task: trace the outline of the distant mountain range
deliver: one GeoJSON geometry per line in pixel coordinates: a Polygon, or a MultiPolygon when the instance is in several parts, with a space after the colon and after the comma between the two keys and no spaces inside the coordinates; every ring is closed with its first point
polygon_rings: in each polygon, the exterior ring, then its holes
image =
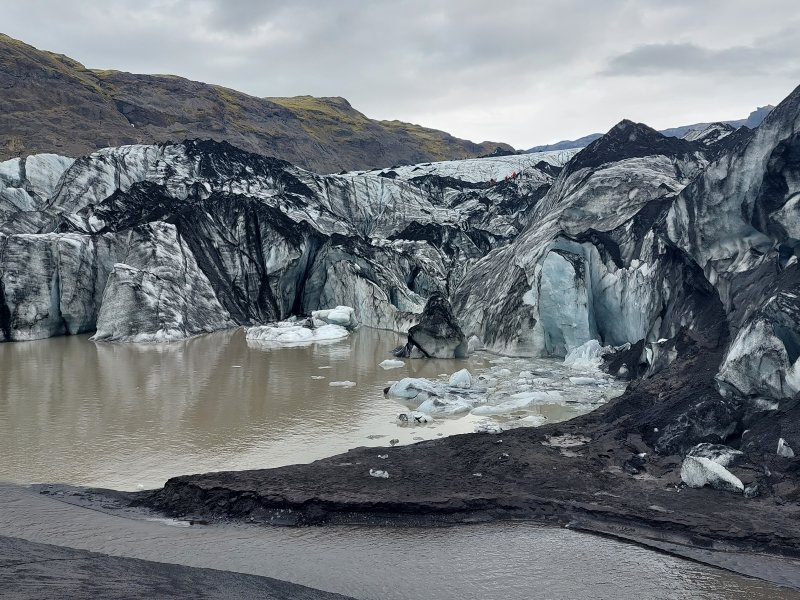
{"type": "Polygon", "coordinates": [[[437,130],[398,121],[377,121],[364,116],[341,97],[321,98],[306,96],[283,98],[259,98],[227,88],[189,80],[172,75],[139,75],[116,71],[93,70],[64,55],[43,51],[0,33],[0,160],[47,151],[77,157],[104,147],[136,143],[154,143],[199,138],[226,141],[244,150],[285,159],[299,166],[321,173],[480,156],[497,150],[512,150],[510,145],[493,142],[474,143],[437,130]]]}
{"type": "MultiPolygon", "coordinates": [[[[558,143],[535,146],[527,150],[527,152],[538,152],[554,150],[560,150],[586,147],[594,141],[602,137],[604,133],[594,133],[574,140],[563,140],[558,143]]],[[[775,107],[771,105],[756,108],[746,119],[723,121],[718,122],[718,123],[732,126],[734,128],[745,126],[752,129],[758,126],[775,107]]],[[[659,131],[664,135],[671,137],[684,137],[689,131],[704,129],[716,123],[698,123],[665,129],[659,131]]]]}

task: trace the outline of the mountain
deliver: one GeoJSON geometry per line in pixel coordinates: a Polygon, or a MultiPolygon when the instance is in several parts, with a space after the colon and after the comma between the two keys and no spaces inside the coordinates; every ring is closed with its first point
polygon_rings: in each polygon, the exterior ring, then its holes
{"type": "MultiPolygon", "coordinates": [[[[747,118],[714,123],[698,123],[660,130],[665,136],[682,138],[698,130],[704,130],[711,126],[726,125],[735,129],[744,126],[751,129],[757,127],[766,117],[774,107],[770,105],[756,108],[747,118]]],[[[541,145],[530,148],[527,152],[538,152],[580,148],[585,147],[601,137],[603,133],[595,133],[573,140],[565,140],[552,144],[541,145]]]]}
{"type": "Polygon", "coordinates": [[[0,159],[45,152],[77,157],[104,147],[203,138],[226,141],[250,152],[279,157],[298,165],[321,173],[478,156],[500,148],[512,150],[510,146],[493,142],[473,143],[436,130],[397,121],[379,121],[367,118],[342,98],[259,98],[219,86],[189,80],[171,75],[139,75],[115,71],[90,70],[67,56],[44,52],[0,33],[0,137],[0,159]]]}

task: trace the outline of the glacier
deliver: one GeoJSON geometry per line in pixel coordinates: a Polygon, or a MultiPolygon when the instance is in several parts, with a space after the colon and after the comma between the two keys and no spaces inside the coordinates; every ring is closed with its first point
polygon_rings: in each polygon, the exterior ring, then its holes
{"type": "MultiPolygon", "coordinates": [[[[0,338],[8,342],[95,331],[95,341],[165,342],[229,327],[247,326],[251,343],[273,342],[286,319],[310,316],[315,327],[373,327],[409,334],[407,354],[459,358],[478,348],[515,357],[562,357],[576,366],[572,384],[608,385],[593,369],[599,366],[624,379],[651,378],[699,352],[722,352],[713,376],[717,391],[646,434],[656,449],[688,452],[690,441],[720,442],[743,431],[756,413],[783,411],[800,387],[800,88],[788,96],[755,130],[714,125],[671,139],[644,125],[624,120],[581,151],[512,155],[322,175],[300,169],[278,158],[254,155],[224,143],[200,140],[107,148],[76,159],[47,154],[0,162],[0,338]],[[446,319],[427,321],[425,307],[433,302],[448,306],[446,319]]],[[[512,394],[501,364],[497,370],[469,385],[486,387],[490,407],[540,402],[536,394],[557,394],[541,376],[520,376],[512,394]]],[[[417,390],[433,413],[479,408],[465,397],[471,388],[459,387],[461,392],[417,390]]],[[[800,445],[791,432],[783,436],[788,446],[800,445]]],[[[296,342],[308,333],[295,329],[296,342]]]]}

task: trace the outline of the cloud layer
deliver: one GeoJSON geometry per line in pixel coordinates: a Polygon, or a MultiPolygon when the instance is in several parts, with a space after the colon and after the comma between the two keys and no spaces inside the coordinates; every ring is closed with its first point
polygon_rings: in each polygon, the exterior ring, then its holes
{"type": "Polygon", "coordinates": [[[660,128],[696,121],[744,117],[758,105],[777,102],[800,83],[800,38],[794,34],[800,25],[800,14],[793,0],[763,0],[758,5],[740,0],[636,0],[505,0],[499,4],[476,0],[403,0],[364,2],[357,0],[141,0],[135,4],[122,0],[88,1],[30,0],[5,6],[3,31],[38,47],[69,55],[94,68],[110,68],[143,73],[171,73],[235,88],[259,96],[312,95],[343,96],[369,117],[404,120],[438,128],[478,141],[490,139],[524,147],[607,129],[625,116],[660,128]]]}

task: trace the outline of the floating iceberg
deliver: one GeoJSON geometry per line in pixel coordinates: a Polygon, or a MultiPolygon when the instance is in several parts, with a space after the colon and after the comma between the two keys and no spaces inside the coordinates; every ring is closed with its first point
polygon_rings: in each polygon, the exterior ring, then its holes
{"type": "Polygon", "coordinates": [[[432,416],[423,412],[417,411],[411,411],[398,414],[397,421],[402,425],[416,425],[427,424],[434,421],[432,416]]]}
{"type": "Polygon", "coordinates": [[[600,345],[599,340],[593,339],[569,351],[564,360],[565,365],[577,370],[589,371],[598,369],[604,354],[608,353],[609,349],[600,345]]]}
{"type": "Polygon", "coordinates": [[[459,396],[448,395],[444,397],[428,397],[417,407],[419,411],[429,414],[434,414],[444,416],[452,416],[467,413],[471,411],[474,405],[471,401],[459,396]]]}
{"type": "Polygon", "coordinates": [[[448,383],[449,387],[468,389],[472,387],[473,378],[467,369],[463,369],[450,376],[448,383]]]}
{"type": "Polygon", "coordinates": [[[377,365],[386,370],[397,368],[405,367],[405,362],[401,360],[391,359],[387,359],[383,361],[377,365]]]}
{"type": "Polygon", "coordinates": [[[404,378],[399,381],[391,385],[388,390],[389,395],[405,399],[414,399],[424,392],[424,398],[427,399],[428,395],[444,396],[446,391],[441,385],[422,378],[404,378]]]}
{"type": "Polygon", "coordinates": [[[339,340],[348,337],[349,333],[347,329],[339,325],[326,324],[319,327],[311,328],[303,326],[291,321],[285,321],[267,325],[251,327],[246,330],[246,340],[264,346],[287,347],[308,345],[313,343],[339,340]]]}
{"type": "Polygon", "coordinates": [[[350,381],[333,381],[329,383],[330,388],[331,387],[343,387],[345,388],[354,387],[357,385],[356,382],[350,381]]]}
{"type": "Polygon", "coordinates": [[[336,325],[351,330],[355,329],[358,325],[358,321],[356,317],[354,309],[348,306],[338,306],[333,309],[317,310],[312,312],[312,322],[315,327],[321,327],[325,325],[336,325]]]}

